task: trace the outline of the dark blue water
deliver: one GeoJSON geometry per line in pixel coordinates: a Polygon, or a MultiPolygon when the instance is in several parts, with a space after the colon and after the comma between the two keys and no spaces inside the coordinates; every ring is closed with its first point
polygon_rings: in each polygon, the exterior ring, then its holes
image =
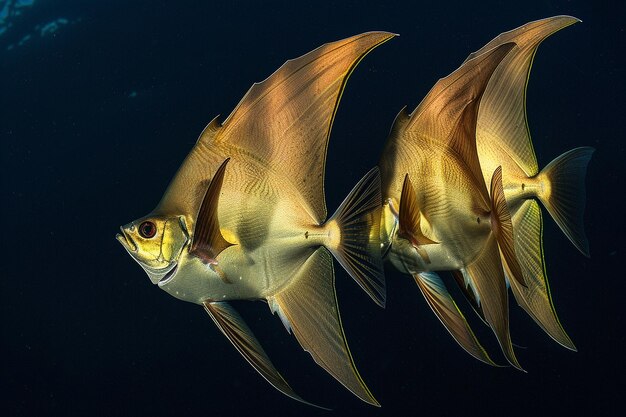
{"type": "MultiPolygon", "coordinates": [[[[511,311],[512,333],[525,374],[510,368],[491,368],[472,359],[455,344],[429,310],[412,279],[388,269],[388,308],[379,310],[343,271],[337,273],[338,296],[347,337],[360,372],[383,407],[379,410],[362,403],[316,365],[261,302],[235,302],[289,382],[303,397],[334,409],[334,415],[551,415],[617,415],[624,412],[623,396],[626,317],[624,313],[624,165],[624,110],[624,7],[592,7],[586,2],[522,2],[516,7],[495,2],[401,2],[273,3],[174,1],[54,1],[39,1],[17,7],[17,2],[0,2],[3,32],[0,36],[0,135],[2,142],[2,274],[0,279],[2,415],[189,415],[330,415],[288,399],[269,386],[233,349],[200,307],[178,301],[155,287],[113,238],[119,226],[150,211],[205,124],[217,114],[227,116],[252,83],[263,79],[284,62],[324,43],[368,30],[389,30],[402,35],[375,50],[357,68],[347,85],[332,133],[327,166],[327,204],[331,212],[358,179],[377,162],[391,122],[403,104],[413,108],[438,78],[454,70],[469,54],[501,32],[535,19],[569,13],[584,21],[549,38],[538,51],[528,91],[528,114],[540,166],[572,147],[587,145],[597,147],[588,172],[586,226],[593,257],[582,257],[547,217],[544,237],[547,268],[557,312],[580,351],[573,353],[555,344],[515,305],[511,311]]],[[[504,363],[491,333],[476,322],[482,340],[500,363],[504,363]]]]}

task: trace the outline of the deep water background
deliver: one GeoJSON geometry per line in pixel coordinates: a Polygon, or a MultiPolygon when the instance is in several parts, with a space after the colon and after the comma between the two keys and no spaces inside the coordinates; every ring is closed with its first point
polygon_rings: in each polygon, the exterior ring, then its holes
{"type": "MultiPolygon", "coordinates": [[[[98,416],[357,415],[361,416],[446,415],[518,416],[624,415],[625,285],[624,278],[625,110],[623,5],[592,6],[584,1],[502,2],[309,2],[99,1],[52,1],[0,3],[0,11],[8,4],[21,15],[3,16],[4,33],[0,33],[0,122],[2,185],[2,273],[0,277],[0,384],[2,416],[98,416]],[[526,22],[558,14],[572,14],[584,21],[551,37],[539,48],[528,89],[528,115],[540,166],[572,147],[589,145],[597,148],[588,170],[586,224],[592,255],[590,260],[578,253],[546,215],[544,240],[546,259],[555,306],[565,327],[579,349],[575,354],[554,343],[515,305],[511,313],[513,339],[526,374],[509,368],[491,368],[469,357],[452,340],[429,310],[412,279],[388,269],[388,309],[378,309],[344,272],[337,268],[338,295],[348,340],[360,371],[383,407],[378,410],[359,401],[313,362],[262,302],[235,302],[287,379],[303,397],[334,409],[331,414],[302,405],[276,392],[240,357],[199,306],[179,302],[154,286],[114,239],[118,226],[150,212],[204,125],[216,115],[227,116],[253,82],[263,80],[284,62],[327,42],[370,30],[388,30],[402,35],[375,50],[359,65],[347,85],[332,132],[326,173],[327,205],[332,212],[363,173],[376,164],[393,117],[405,103],[414,108],[437,79],[450,73],[472,52],[500,33],[526,22]]],[[[490,332],[473,321],[493,357],[505,363],[490,332]]]]}

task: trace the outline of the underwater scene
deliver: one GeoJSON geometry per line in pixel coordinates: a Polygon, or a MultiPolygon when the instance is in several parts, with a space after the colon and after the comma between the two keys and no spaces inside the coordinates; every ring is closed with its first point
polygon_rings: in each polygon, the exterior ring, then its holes
{"type": "Polygon", "coordinates": [[[6,260],[0,286],[3,416],[238,416],[242,415],[437,416],[500,416],[623,415],[626,316],[623,311],[624,275],[618,262],[624,254],[625,161],[625,6],[576,1],[507,3],[499,2],[265,2],[0,0],[0,131],[4,197],[2,249],[6,260]]]}

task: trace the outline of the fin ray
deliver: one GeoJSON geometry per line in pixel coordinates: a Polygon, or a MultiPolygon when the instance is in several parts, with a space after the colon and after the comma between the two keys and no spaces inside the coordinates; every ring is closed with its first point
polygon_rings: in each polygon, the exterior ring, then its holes
{"type": "Polygon", "coordinates": [[[543,189],[549,189],[549,193],[543,192],[538,193],[538,197],[563,232],[580,252],[589,258],[589,244],[585,234],[583,217],[586,197],[585,188],[585,178],[587,167],[594,150],[590,147],[579,147],[566,152],[553,160],[539,174],[540,180],[549,184],[543,189]]]}
{"type": "Polygon", "coordinates": [[[380,170],[376,167],[367,173],[351,191],[327,223],[335,222],[340,230],[340,242],[335,246],[329,244],[328,248],[342,266],[350,275],[378,305],[384,307],[386,298],[385,291],[385,282],[380,249],[380,227],[382,204],[382,199],[380,187],[380,170]]]}

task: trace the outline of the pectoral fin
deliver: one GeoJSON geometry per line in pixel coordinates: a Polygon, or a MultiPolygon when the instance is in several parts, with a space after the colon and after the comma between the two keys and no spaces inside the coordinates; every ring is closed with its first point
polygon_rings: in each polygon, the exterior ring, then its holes
{"type": "Polygon", "coordinates": [[[262,376],[274,387],[289,397],[310,405],[314,405],[304,400],[298,395],[293,390],[274,366],[254,335],[238,313],[227,302],[204,302],[204,307],[207,312],[220,330],[231,342],[242,355],[254,368],[262,376]]]}
{"type": "Polygon", "coordinates": [[[448,291],[440,277],[435,272],[425,272],[413,276],[427,302],[433,311],[448,331],[464,350],[477,359],[490,365],[496,365],[489,356],[474,334],[467,321],[448,291]]]}
{"type": "Polygon", "coordinates": [[[516,255],[511,217],[505,197],[502,182],[502,170],[499,166],[494,172],[491,179],[491,199],[492,219],[491,226],[503,258],[505,267],[507,271],[507,275],[513,278],[521,285],[526,287],[526,285],[523,274],[516,255]]]}
{"type": "Polygon", "coordinates": [[[408,239],[416,248],[422,245],[439,243],[428,238],[422,233],[420,224],[421,220],[421,215],[417,201],[416,195],[408,174],[406,174],[403,185],[400,203],[399,214],[399,230],[400,236],[408,239]]]}
{"type": "Polygon", "coordinates": [[[304,350],[310,353],[318,365],[322,367],[353,393],[367,403],[380,406],[369,390],[357,370],[346,341],[341,322],[335,291],[332,258],[328,251],[321,246],[304,263],[290,285],[273,297],[275,301],[288,321],[294,334],[304,350]]]}
{"type": "Polygon", "coordinates": [[[217,264],[216,258],[223,250],[233,245],[222,236],[218,220],[218,204],[226,166],[230,159],[228,157],[220,166],[214,175],[206,192],[201,206],[197,216],[191,246],[190,253],[199,258],[204,262],[210,264],[217,264]]]}

